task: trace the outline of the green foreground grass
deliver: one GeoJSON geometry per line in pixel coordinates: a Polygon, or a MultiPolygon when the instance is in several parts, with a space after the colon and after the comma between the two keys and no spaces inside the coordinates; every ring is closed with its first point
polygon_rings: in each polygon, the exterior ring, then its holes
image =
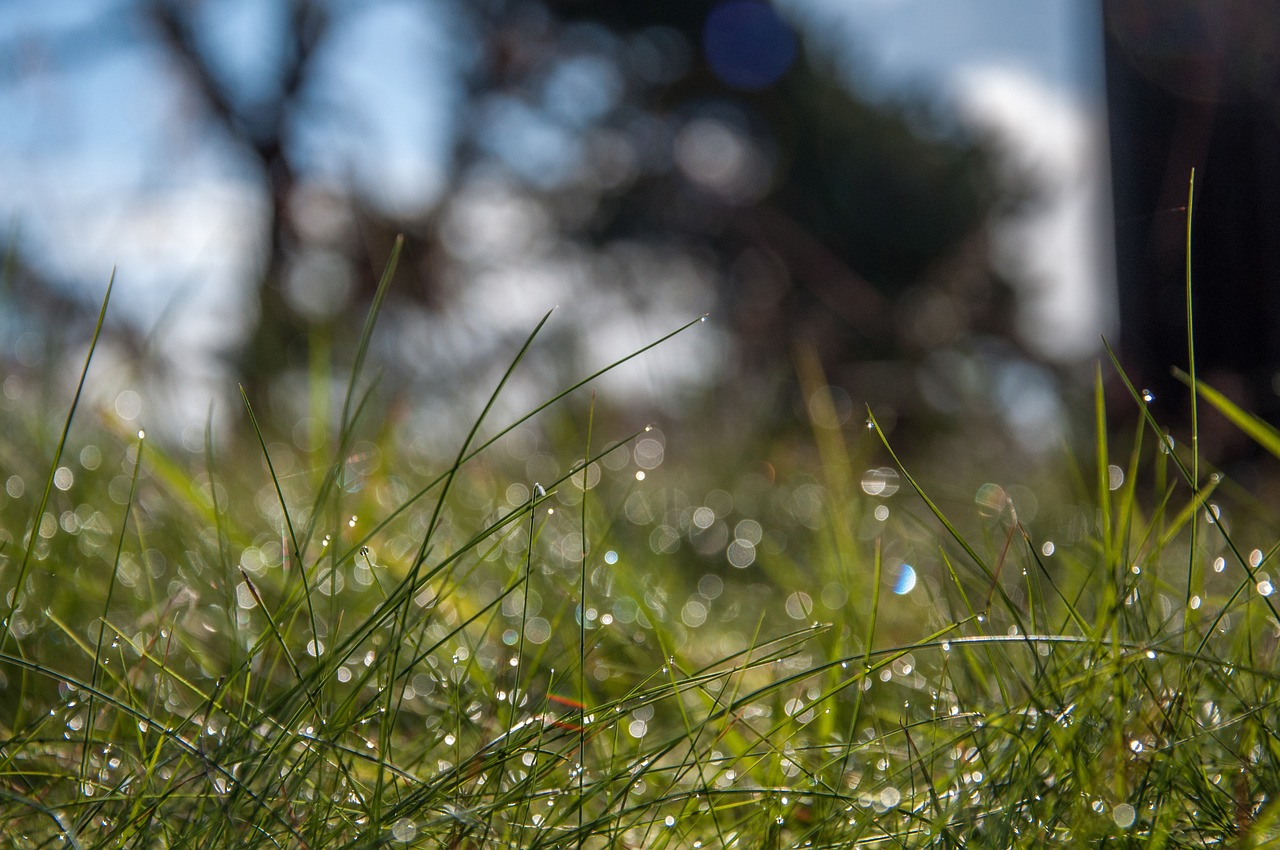
{"type": "MultiPolygon", "coordinates": [[[[960,516],[931,499],[878,427],[814,430],[823,473],[780,476],[693,498],[662,482],[658,433],[599,434],[587,404],[573,444],[550,445],[537,422],[590,390],[593,375],[516,422],[491,422],[487,406],[447,461],[412,455],[386,436],[363,364],[378,304],[355,355],[346,396],[310,452],[288,446],[255,419],[249,449],[229,460],[211,434],[202,455],[172,456],[108,415],[51,431],[33,389],[6,381],[0,549],[0,845],[24,847],[837,847],[1258,844],[1279,835],[1276,647],[1280,626],[1268,571],[1277,545],[1273,524],[1235,518],[1214,493],[1227,482],[1201,468],[1193,438],[1173,445],[1130,386],[1140,422],[1124,455],[1112,457],[1099,375],[1092,458],[1080,465],[1069,522],[1035,525],[1011,491],[989,482],[960,516]]],[[[1265,445],[1275,434],[1219,397],[1206,396],[1265,445]]],[[[536,329],[489,400],[538,348],[536,329]]]]}

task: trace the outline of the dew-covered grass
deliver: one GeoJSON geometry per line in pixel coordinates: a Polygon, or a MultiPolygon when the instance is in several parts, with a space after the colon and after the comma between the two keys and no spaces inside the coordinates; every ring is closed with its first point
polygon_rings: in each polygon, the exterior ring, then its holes
{"type": "MultiPolygon", "coordinates": [[[[707,470],[680,469],[661,426],[613,433],[589,377],[511,422],[478,408],[470,432],[421,454],[396,437],[363,362],[376,312],[357,347],[344,398],[318,438],[292,443],[293,423],[253,420],[245,433],[190,453],[17,374],[4,381],[0,574],[5,589],[0,630],[0,829],[6,847],[680,847],[1027,846],[1146,842],[1168,846],[1262,843],[1277,836],[1277,618],[1270,565],[1278,543],[1272,516],[1198,458],[1195,437],[1173,442],[1130,386],[1137,424],[1116,449],[1098,377],[1092,441],[1039,478],[1044,488],[985,480],[932,492],[919,482],[949,478],[947,469],[916,469],[874,419],[842,427],[821,409],[821,376],[801,366],[816,406],[812,463],[780,461],[707,486],[707,470]]],[[[1275,433],[1215,396],[1213,402],[1265,444],[1275,433]]],[[[505,375],[540,355],[536,328],[505,375]]]]}

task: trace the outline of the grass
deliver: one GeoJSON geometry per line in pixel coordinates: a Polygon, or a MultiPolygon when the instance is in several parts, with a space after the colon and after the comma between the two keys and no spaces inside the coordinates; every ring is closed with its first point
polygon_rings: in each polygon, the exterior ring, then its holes
{"type": "MultiPolygon", "coordinates": [[[[363,367],[390,268],[354,354],[345,395],[313,451],[295,448],[251,412],[247,440],[207,438],[203,455],[174,454],[107,414],[90,424],[75,401],[55,419],[38,399],[51,394],[12,377],[5,382],[0,568],[0,825],[4,847],[827,847],[1264,844],[1280,836],[1277,647],[1280,628],[1269,569],[1278,545],[1273,521],[1204,464],[1192,439],[1173,443],[1130,385],[1137,425],[1117,451],[1098,372],[1089,461],[1065,457],[1034,516],[1022,492],[986,481],[973,496],[934,495],[919,482],[952,470],[915,471],[880,428],[813,428],[820,466],[783,468],[696,496],[657,429],[609,435],[587,376],[515,422],[488,421],[508,379],[539,352],[537,326],[450,454],[416,455],[394,437],[363,367]]],[[[1197,381],[1187,382],[1266,447],[1280,446],[1276,433],[1197,381]]],[[[821,371],[801,357],[800,379],[821,409],[821,371]]]]}

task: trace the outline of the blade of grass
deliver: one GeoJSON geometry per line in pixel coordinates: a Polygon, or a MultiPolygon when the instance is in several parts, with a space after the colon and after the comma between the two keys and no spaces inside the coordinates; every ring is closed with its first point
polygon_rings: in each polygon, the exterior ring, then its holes
{"type": "Polygon", "coordinates": [[[22,601],[24,585],[30,568],[32,555],[41,540],[40,528],[52,491],[56,474],[69,436],[71,425],[80,401],[91,362],[101,335],[114,283],[115,272],[113,268],[107,285],[94,330],[71,404],[63,425],[40,500],[30,523],[30,540],[24,548],[22,557],[3,618],[0,618],[0,654],[6,650],[11,633],[14,616],[22,601]]]}
{"type": "Polygon", "coordinates": [[[1193,388],[1196,396],[1205,400],[1233,425],[1256,442],[1261,447],[1274,456],[1280,459],[1280,431],[1257,416],[1245,410],[1219,391],[1203,381],[1195,379],[1187,373],[1175,369],[1174,374],[1186,385],[1193,388]]]}
{"type": "Polygon", "coordinates": [[[136,451],[128,494],[123,511],[111,573],[103,604],[93,657],[93,667],[90,681],[91,689],[87,707],[87,713],[81,764],[81,782],[87,781],[90,743],[93,739],[96,716],[94,692],[99,688],[100,675],[104,669],[102,651],[111,606],[119,577],[119,568],[128,527],[128,520],[133,508],[142,461],[144,439],[140,436],[136,444],[136,451]]]}

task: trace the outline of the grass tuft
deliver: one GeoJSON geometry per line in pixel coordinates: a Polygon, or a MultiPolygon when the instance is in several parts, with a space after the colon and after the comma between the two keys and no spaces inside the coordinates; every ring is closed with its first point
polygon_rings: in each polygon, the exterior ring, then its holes
{"type": "MultiPolygon", "coordinates": [[[[105,427],[72,426],[89,363],[51,451],[45,413],[5,388],[0,570],[7,614],[0,637],[0,819],[7,845],[26,847],[672,847],[1032,846],[1148,842],[1166,847],[1264,843],[1280,834],[1277,657],[1280,621],[1274,602],[1275,526],[1198,456],[1197,436],[1175,444],[1122,373],[1138,414],[1132,436],[1112,432],[1098,371],[1086,474],[1067,456],[1052,477],[1075,483],[1043,495],[986,480],[962,497],[932,489],[894,445],[873,414],[868,429],[838,429],[815,357],[797,352],[798,374],[812,406],[821,477],[799,466],[697,497],[671,461],[660,467],[661,430],[614,434],[589,386],[612,365],[560,391],[512,423],[488,421],[513,374],[534,357],[547,316],[527,337],[457,445],[421,456],[386,426],[377,384],[361,371],[395,256],[359,340],[345,395],[324,429],[329,460],[321,468],[251,411],[244,446],[206,436],[203,458],[180,457],[102,414],[105,427]]],[[[1276,433],[1189,375],[1193,390],[1273,452],[1276,433]]]]}

